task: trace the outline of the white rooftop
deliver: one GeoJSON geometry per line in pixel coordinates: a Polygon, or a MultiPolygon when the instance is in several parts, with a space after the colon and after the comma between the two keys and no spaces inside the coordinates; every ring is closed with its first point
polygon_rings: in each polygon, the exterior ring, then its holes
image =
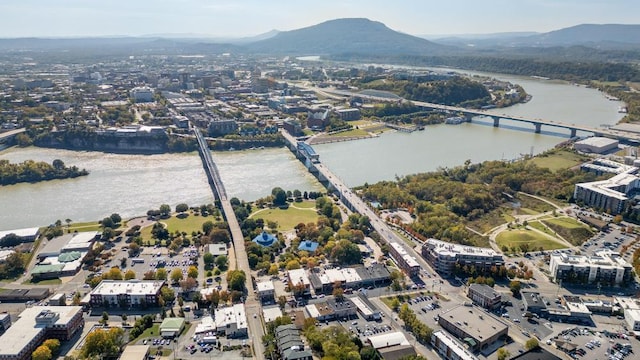
{"type": "Polygon", "coordinates": [[[82,307],[78,306],[34,306],[27,308],[19,315],[19,319],[13,323],[11,327],[0,337],[0,358],[12,356],[17,356],[27,345],[31,341],[46,329],[46,324],[36,323],[36,317],[44,311],[49,311],[58,315],[51,320],[57,325],[66,325],[77,313],[82,312],[82,307]]]}
{"type": "Polygon", "coordinates": [[[310,286],[310,281],[304,269],[297,269],[293,270],[288,270],[288,275],[290,280],[293,284],[294,286],[301,283],[306,286],[310,286]]]}
{"type": "Polygon", "coordinates": [[[450,335],[444,331],[440,330],[433,333],[433,335],[437,338],[456,354],[460,360],[478,360],[478,358],[468,351],[465,346],[460,343],[456,340],[450,335]]]}
{"type": "Polygon", "coordinates": [[[269,280],[266,281],[258,282],[257,281],[256,285],[258,292],[268,291],[272,291],[275,290],[275,285],[274,287],[273,281],[269,280]]]}
{"type": "Polygon", "coordinates": [[[264,307],[263,310],[263,315],[265,323],[267,323],[273,321],[277,318],[282,316],[283,314],[279,306],[274,306],[272,307],[264,307]]]}
{"type": "Polygon", "coordinates": [[[402,332],[396,331],[397,332],[384,333],[379,335],[371,336],[367,338],[368,342],[376,349],[379,349],[399,345],[410,345],[409,341],[406,338],[402,332]]]}
{"type": "Polygon", "coordinates": [[[7,235],[12,234],[12,233],[20,237],[25,237],[34,236],[38,235],[39,230],[38,226],[33,228],[26,228],[22,229],[6,230],[0,231],[0,239],[1,239],[7,235]]]}
{"type": "Polygon", "coordinates": [[[130,280],[126,281],[114,280],[102,280],[100,284],[91,292],[91,294],[108,295],[124,294],[141,296],[144,295],[149,295],[156,294],[164,284],[164,281],[144,280],[130,280]]]}
{"type": "Polygon", "coordinates": [[[618,140],[606,138],[607,137],[590,137],[583,140],[578,141],[574,144],[577,144],[595,146],[601,147],[610,145],[616,143],[617,145],[618,141],[618,140]]]}
{"type": "Polygon", "coordinates": [[[219,328],[227,327],[228,325],[235,324],[238,329],[242,329],[247,328],[247,320],[245,311],[244,304],[236,304],[231,307],[221,308],[215,309],[215,319],[216,327],[219,328]]]}
{"type": "Polygon", "coordinates": [[[451,243],[431,238],[427,240],[427,244],[432,246],[434,251],[442,255],[449,255],[453,256],[458,254],[463,255],[483,256],[487,257],[500,256],[497,252],[490,248],[485,248],[456,244],[451,243]]]}

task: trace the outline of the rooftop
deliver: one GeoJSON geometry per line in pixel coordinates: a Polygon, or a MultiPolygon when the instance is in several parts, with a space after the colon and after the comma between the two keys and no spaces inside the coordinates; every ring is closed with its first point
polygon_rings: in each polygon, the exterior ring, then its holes
{"type": "Polygon", "coordinates": [[[268,232],[264,231],[263,232],[254,238],[253,241],[262,246],[271,246],[278,239],[275,235],[267,233],[268,232]]]}
{"type": "Polygon", "coordinates": [[[448,255],[452,256],[461,255],[472,255],[478,257],[503,257],[491,248],[485,248],[456,244],[451,243],[431,238],[427,240],[426,244],[434,251],[441,255],[448,255]]]}
{"type": "Polygon", "coordinates": [[[446,344],[448,348],[453,350],[454,353],[458,356],[460,360],[478,360],[477,357],[467,350],[466,346],[465,346],[456,340],[450,335],[446,331],[440,330],[433,333],[433,336],[439,339],[442,343],[446,344]]]}
{"type": "Polygon", "coordinates": [[[129,345],[125,347],[125,348],[120,357],[120,360],[142,360],[146,359],[150,351],[150,345],[129,345]]]}
{"type": "Polygon", "coordinates": [[[161,332],[162,331],[181,329],[184,326],[185,320],[184,318],[174,317],[168,317],[163,320],[159,327],[161,332]]]}
{"type": "Polygon", "coordinates": [[[459,328],[475,339],[481,341],[489,338],[495,334],[507,330],[508,326],[500,320],[485,312],[473,307],[460,305],[441,314],[439,318],[454,324],[459,328]]]}
{"type": "Polygon", "coordinates": [[[7,235],[12,234],[14,234],[20,237],[36,237],[39,232],[39,228],[37,227],[33,227],[35,228],[26,228],[22,229],[6,230],[0,231],[0,239],[1,239],[7,235]]]}
{"type": "Polygon", "coordinates": [[[319,243],[307,240],[301,242],[298,248],[298,250],[308,251],[311,252],[315,252],[319,245],[319,243]]]}
{"type": "Polygon", "coordinates": [[[373,347],[376,349],[384,348],[399,345],[410,345],[409,341],[406,338],[402,332],[396,331],[368,337],[367,340],[371,345],[373,347]]]}
{"type": "Polygon", "coordinates": [[[82,312],[82,307],[78,306],[35,306],[27,308],[19,315],[19,319],[13,323],[11,327],[0,337],[3,346],[0,347],[0,359],[4,356],[11,355],[16,356],[31,341],[49,326],[54,325],[66,325],[73,317],[82,312]]]}
{"type": "Polygon", "coordinates": [[[98,286],[90,293],[96,295],[115,295],[119,294],[138,295],[138,296],[155,294],[159,292],[160,288],[164,285],[164,281],[144,280],[130,280],[126,281],[114,280],[102,280],[98,286]]]}
{"type": "Polygon", "coordinates": [[[256,285],[258,292],[268,291],[272,291],[276,289],[275,288],[273,281],[269,280],[266,281],[258,282],[257,281],[256,285]]]}

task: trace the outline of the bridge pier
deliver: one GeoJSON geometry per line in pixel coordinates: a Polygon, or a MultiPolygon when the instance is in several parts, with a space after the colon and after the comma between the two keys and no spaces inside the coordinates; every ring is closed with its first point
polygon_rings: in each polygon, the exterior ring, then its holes
{"type": "Polygon", "coordinates": [[[541,128],[542,124],[538,123],[536,123],[535,125],[534,123],[535,129],[535,133],[539,133],[541,132],[541,128]]]}
{"type": "Polygon", "coordinates": [[[570,136],[570,138],[573,138],[577,136],[577,130],[575,129],[571,129],[570,136]]]}
{"type": "Polygon", "coordinates": [[[499,123],[500,119],[497,117],[493,117],[493,127],[499,127],[499,123]]]}

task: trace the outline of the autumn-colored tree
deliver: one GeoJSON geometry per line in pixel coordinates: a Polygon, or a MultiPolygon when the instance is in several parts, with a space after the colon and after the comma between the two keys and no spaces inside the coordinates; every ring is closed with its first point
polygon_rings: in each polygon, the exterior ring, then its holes
{"type": "Polygon", "coordinates": [[[135,279],[136,275],[135,271],[131,270],[127,270],[125,274],[124,275],[124,279],[127,280],[135,279]]]}
{"type": "Polygon", "coordinates": [[[32,352],[31,359],[34,360],[48,360],[52,359],[52,353],[50,349],[47,346],[41,345],[32,352]]]}

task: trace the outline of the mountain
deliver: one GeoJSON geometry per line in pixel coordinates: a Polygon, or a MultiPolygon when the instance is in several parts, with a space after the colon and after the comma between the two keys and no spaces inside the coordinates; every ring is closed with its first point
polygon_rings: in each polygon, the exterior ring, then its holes
{"type": "Polygon", "coordinates": [[[349,18],[332,20],[308,27],[295,30],[281,32],[270,38],[247,45],[247,49],[259,53],[270,53],[300,55],[354,54],[373,54],[382,55],[386,54],[405,55],[431,55],[437,52],[447,51],[447,47],[413,36],[392,30],[381,23],[362,18],[349,18]]]}
{"type": "Polygon", "coordinates": [[[583,24],[575,26],[561,29],[525,38],[526,43],[542,46],[558,46],[613,43],[624,44],[640,44],[640,25],[610,24],[583,24]]]}

